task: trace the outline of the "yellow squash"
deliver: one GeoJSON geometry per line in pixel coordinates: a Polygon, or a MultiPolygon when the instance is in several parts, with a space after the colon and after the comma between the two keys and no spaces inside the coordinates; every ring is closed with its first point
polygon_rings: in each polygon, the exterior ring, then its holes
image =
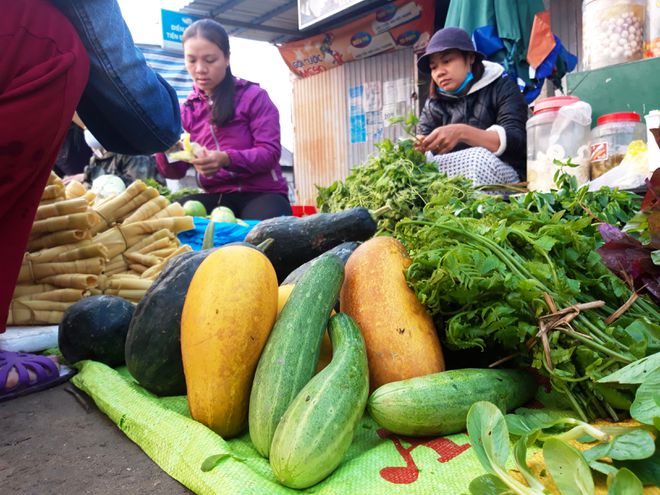
{"type": "Polygon", "coordinates": [[[396,239],[389,237],[375,237],[360,245],[349,258],[345,267],[345,278],[340,295],[340,310],[353,318],[362,332],[366,345],[370,377],[370,386],[372,390],[388,383],[442,371],[446,368],[441,347],[432,319],[406,282],[405,273],[411,262],[404,246],[396,239]]]}
{"type": "Polygon", "coordinates": [[[248,406],[253,377],[261,353],[276,319],[278,300],[278,285],[274,268],[266,256],[256,249],[242,245],[234,245],[221,248],[209,255],[196,271],[186,295],[181,322],[181,345],[184,371],[191,414],[194,419],[204,424],[225,438],[231,438],[244,432],[247,425],[248,406]]]}

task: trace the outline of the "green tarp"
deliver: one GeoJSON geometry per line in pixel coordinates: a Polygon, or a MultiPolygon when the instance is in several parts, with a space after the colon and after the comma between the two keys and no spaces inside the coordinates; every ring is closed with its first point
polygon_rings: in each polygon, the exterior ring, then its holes
{"type": "Polygon", "coordinates": [[[123,368],[116,370],[97,362],[85,361],[78,364],[80,371],[71,381],[93,398],[97,405],[117,426],[166,472],[197,494],[243,494],[266,495],[304,493],[327,494],[347,494],[456,495],[467,492],[470,481],[485,472],[471,449],[466,433],[440,438],[414,439],[398,437],[382,429],[367,415],[362,419],[347,455],[337,470],[322,482],[306,490],[294,490],[281,486],[274,477],[267,460],[260,457],[250,442],[248,434],[227,441],[190,417],[185,396],[158,398],[140,387],[123,368]],[[201,465],[211,456],[217,456],[217,466],[205,473],[201,465]]]}
{"type": "Polygon", "coordinates": [[[535,14],[545,10],[542,0],[451,0],[446,20],[445,27],[459,27],[471,34],[477,29],[488,25],[494,26],[506,49],[493,55],[489,59],[503,65],[510,74],[514,74],[529,84],[529,65],[526,60],[531,31],[535,14]]]}

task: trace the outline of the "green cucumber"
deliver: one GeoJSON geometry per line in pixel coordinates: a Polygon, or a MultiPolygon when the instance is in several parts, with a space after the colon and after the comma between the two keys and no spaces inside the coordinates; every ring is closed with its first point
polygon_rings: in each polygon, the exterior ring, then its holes
{"type": "Polygon", "coordinates": [[[300,390],[304,387],[314,374],[318,361],[321,343],[331,311],[336,303],[344,275],[343,263],[337,255],[329,254],[320,258],[298,281],[277,320],[262,353],[256,370],[250,397],[249,412],[249,428],[252,441],[258,452],[265,457],[268,457],[273,436],[281,417],[300,390]]]}
{"type": "Polygon", "coordinates": [[[465,431],[467,414],[472,404],[478,401],[491,401],[505,413],[522,405],[535,396],[536,383],[532,375],[524,371],[503,369],[457,369],[385,384],[374,391],[368,402],[369,413],[378,424],[396,434],[411,436],[439,436],[465,431]]]}
{"type": "Polygon", "coordinates": [[[360,331],[355,322],[346,314],[340,313],[330,318],[329,329],[333,350],[333,356],[330,364],[310,380],[297,395],[283,416],[275,432],[270,453],[270,464],[277,479],[286,486],[299,489],[314,485],[332,473],[341,462],[352,441],[355,430],[364,412],[369,392],[368,369],[365,344],[360,331]]]}

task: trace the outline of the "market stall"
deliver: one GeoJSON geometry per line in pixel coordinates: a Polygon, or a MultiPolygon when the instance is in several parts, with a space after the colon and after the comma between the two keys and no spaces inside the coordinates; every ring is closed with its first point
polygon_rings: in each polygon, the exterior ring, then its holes
{"type": "MultiPolygon", "coordinates": [[[[236,493],[531,494],[654,493],[658,485],[660,406],[660,167],[652,150],[659,138],[655,113],[645,120],[636,112],[599,114],[593,131],[592,108],[585,97],[563,96],[538,100],[527,124],[528,183],[475,185],[463,177],[448,177],[417,147],[416,115],[394,119],[396,139],[380,139],[363,162],[315,189],[316,213],[300,204],[296,215],[244,222],[226,211],[208,212],[193,203],[181,205],[163,188],[137,181],[123,191],[100,198],[73,181],[67,188],[54,174],[44,191],[10,310],[9,325],[56,325],[58,349],[46,350],[77,371],[70,381],[88,395],[118,428],[166,472],[197,494],[236,493]]],[[[621,56],[643,42],[637,17],[624,17],[629,34],[621,56]]],[[[356,92],[351,103],[366,103],[356,92]]]]}
{"type": "Polygon", "coordinates": [[[579,191],[572,176],[562,175],[554,192],[501,195],[483,194],[462,178],[446,179],[409,142],[384,142],[376,155],[345,179],[319,191],[319,214],[303,217],[280,217],[251,225],[245,242],[181,254],[170,261],[151,285],[124,327],[126,367],[114,362],[79,360],[73,383],[92,397],[102,411],[167,472],[197,493],[287,493],[293,488],[332,492],[427,493],[489,493],[484,486],[513,486],[521,493],[540,493],[542,485],[561,494],[577,477],[588,486],[628,486],[657,483],[653,473],[658,361],[658,290],[655,272],[623,271],[630,254],[619,246],[625,236],[616,229],[634,223],[640,240],[626,239],[629,250],[637,243],[636,259],[652,250],[645,236],[654,234],[652,217],[657,210],[657,172],[646,198],[620,190],[579,191]],[[619,267],[619,279],[606,267],[619,267]],[[516,449],[511,461],[509,437],[516,449]]]}

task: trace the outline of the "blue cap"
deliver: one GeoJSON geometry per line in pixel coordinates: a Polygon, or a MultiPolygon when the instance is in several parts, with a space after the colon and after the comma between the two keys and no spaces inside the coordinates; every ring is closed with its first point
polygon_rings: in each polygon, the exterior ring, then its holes
{"type": "Polygon", "coordinates": [[[417,65],[420,72],[430,74],[429,59],[431,54],[443,52],[449,50],[458,50],[475,54],[477,60],[480,61],[484,59],[485,55],[475,49],[469,34],[465,30],[455,27],[448,27],[439,30],[432,36],[426,48],[424,55],[418,59],[417,65]]]}

